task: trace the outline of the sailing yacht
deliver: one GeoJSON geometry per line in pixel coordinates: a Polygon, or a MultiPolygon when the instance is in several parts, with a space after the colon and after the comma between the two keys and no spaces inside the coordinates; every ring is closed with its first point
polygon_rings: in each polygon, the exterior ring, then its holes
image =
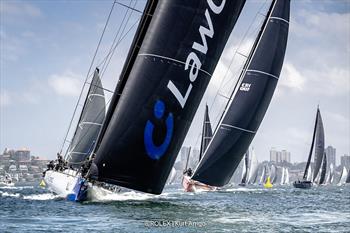
{"type": "Polygon", "coordinates": [[[55,170],[50,170],[46,172],[44,179],[51,187],[55,187],[56,192],[61,193],[70,200],[83,201],[88,198],[89,191],[95,187],[105,183],[152,194],[161,194],[200,102],[232,30],[243,7],[245,0],[228,1],[189,1],[169,0],[165,1],[153,0],[148,0],[144,9],[117,84],[102,123],[99,127],[97,138],[90,143],[89,152],[75,153],[77,146],[70,146],[68,164],[71,163],[73,169],[55,170]],[[86,158],[82,167],[79,168],[81,158],[86,158]],[[182,12],[180,18],[178,12],[182,12]]]}
{"type": "Polygon", "coordinates": [[[247,184],[248,178],[247,180],[249,169],[249,149],[248,149],[243,158],[242,175],[241,181],[239,185],[241,186],[245,186],[247,184]]]}
{"type": "Polygon", "coordinates": [[[339,179],[338,186],[344,185],[346,182],[347,184],[348,172],[345,166],[344,165],[339,179]]]}
{"type": "MultiPolygon", "coordinates": [[[[214,187],[204,184],[200,182],[194,181],[190,179],[191,175],[192,175],[192,171],[187,168],[189,159],[190,151],[189,152],[187,158],[186,165],[184,170],[184,174],[182,182],[183,187],[186,192],[207,191],[212,191],[216,190],[216,187],[214,187]]],[[[207,104],[206,104],[203,122],[201,141],[201,145],[200,149],[199,160],[200,161],[211,139],[213,134],[209,115],[209,109],[207,104]]]]}
{"type": "Polygon", "coordinates": [[[321,176],[319,172],[324,155],[324,131],[320,110],[318,106],[317,108],[316,117],[311,146],[309,154],[302,181],[299,180],[294,182],[293,185],[296,188],[302,188],[306,189],[312,187],[312,183],[318,180],[317,176],[321,176]],[[311,168],[310,164],[313,151],[315,151],[315,166],[314,171],[315,172],[311,173],[311,168]],[[310,176],[314,178],[309,179],[310,176]],[[314,148],[315,146],[315,150],[313,150],[314,148]]]}
{"type": "Polygon", "coordinates": [[[264,117],[278,81],[284,58],[288,36],[290,4],[290,0],[273,0],[262,25],[239,78],[235,88],[230,97],[225,109],[215,130],[212,138],[202,158],[190,179],[215,187],[221,187],[229,183],[233,174],[252,141],[264,117]]]}

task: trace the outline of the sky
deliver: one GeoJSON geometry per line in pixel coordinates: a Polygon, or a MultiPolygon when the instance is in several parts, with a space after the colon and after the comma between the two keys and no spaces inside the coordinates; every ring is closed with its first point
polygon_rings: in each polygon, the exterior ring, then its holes
{"type": "MultiPolygon", "coordinates": [[[[90,80],[88,73],[91,62],[113,2],[109,0],[69,1],[50,1],[46,0],[30,1],[0,0],[0,150],[7,148],[29,148],[33,155],[52,159],[61,148],[85,79],[90,80]]],[[[291,152],[292,161],[306,161],[311,142],[316,110],[319,104],[324,125],[326,146],[331,145],[336,148],[338,164],[339,156],[350,153],[350,0],[327,1],[323,0],[293,0],[291,4],[291,14],[288,43],[282,71],[275,93],[264,119],[252,143],[259,161],[269,160],[269,150],[273,147],[279,150],[284,149],[291,152]]],[[[248,54],[251,45],[270,1],[248,0],[226,46],[212,78],[184,143],[185,146],[199,147],[199,138],[205,103],[210,106],[210,117],[215,127],[226,100],[222,95],[228,96],[238,76],[245,58],[237,53],[248,54]]],[[[110,91],[114,89],[137,24],[141,14],[129,11],[124,7],[115,5],[92,68],[101,63],[110,49],[114,37],[125,15],[127,20],[122,39],[102,78],[103,86],[110,91]]],[[[121,2],[142,10],[146,1],[131,2],[127,0],[121,2]]],[[[82,110],[79,104],[77,112],[82,110]]],[[[108,101],[110,93],[106,92],[108,101]]],[[[67,138],[71,137],[72,129],[67,138]]]]}

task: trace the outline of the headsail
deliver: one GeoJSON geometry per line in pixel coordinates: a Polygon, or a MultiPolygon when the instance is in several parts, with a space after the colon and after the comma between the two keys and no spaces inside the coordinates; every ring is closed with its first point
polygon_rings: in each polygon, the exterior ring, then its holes
{"type": "Polygon", "coordinates": [[[67,157],[68,164],[79,168],[84,161],[89,155],[93,148],[105,117],[105,98],[103,89],[101,81],[99,75],[99,70],[96,68],[94,75],[87,94],[79,121],[71,143],[68,149],[66,157],[67,157]]]}
{"type": "Polygon", "coordinates": [[[199,161],[200,161],[211,139],[213,134],[210,120],[209,115],[208,105],[206,103],[206,106],[204,118],[202,132],[202,137],[200,150],[199,161]]]}
{"type": "Polygon", "coordinates": [[[249,170],[248,163],[249,165],[249,151],[248,149],[244,157],[242,171],[242,175],[241,184],[245,184],[247,183],[247,179],[249,170]]]}
{"type": "Polygon", "coordinates": [[[193,179],[212,186],[222,186],[228,183],[247,149],[254,137],[262,121],[272,97],[281,71],[287,42],[289,23],[290,0],[274,0],[271,5],[264,22],[241,74],[237,87],[233,93],[222,117],[215,131],[212,139],[201,161],[197,167],[192,178],[193,179]]]}
{"type": "Polygon", "coordinates": [[[122,73],[111,102],[97,146],[95,150],[96,155],[90,170],[90,178],[149,193],[160,194],[171,170],[189,127],[225,45],[246,0],[230,1],[183,1],[177,0],[157,1],[148,1],[122,73]]]}
{"type": "Polygon", "coordinates": [[[254,148],[252,148],[251,153],[250,163],[249,170],[248,183],[252,184],[255,183],[257,175],[258,169],[258,161],[255,153],[254,148]]]}
{"type": "Polygon", "coordinates": [[[340,178],[338,184],[338,185],[342,185],[342,184],[346,183],[347,178],[348,174],[348,172],[345,166],[343,166],[343,167],[340,178]]]}
{"type": "Polygon", "coordinates": [[[328,183],[331,184],[333,183],[334,175],[334,167],[332,162],[330,165],[329,176],[328,183]]]}
{"type": "Polygon", "coordinates": [[[280,184],[283,185],[285,181],[284,178],[285,180],[285,169],[286,168],[282,167],[282,172],[280,184]]]}
{"type": "Polygon", "coordinates": [[[326,182],[326,178],[327,162],[327,157],[325,152],[324,155],[322,165],[321,171],[319,184],[324,184],[326,182]]]}
{"type": "Polygon", "coordinates": [[[271,181],[272,184],[276,183],[278,175],[277,177],[277,167],[274,165],[271,166],[271,171],[270,175],[271,181]]]}
{"type": "Polygon", "coordinates": [[[259,181],[259,184],[261,184],[265,183],[266,177],[266,166],[264,166],[263,169],[262,174],[259,181]]]}
{"type": "Polygon", "coordinates": [[[285,168],[285,179],[284,184],[287,184],[287,186],[290,182],[289,177],[289,173],[288,168],[285,168]]]}

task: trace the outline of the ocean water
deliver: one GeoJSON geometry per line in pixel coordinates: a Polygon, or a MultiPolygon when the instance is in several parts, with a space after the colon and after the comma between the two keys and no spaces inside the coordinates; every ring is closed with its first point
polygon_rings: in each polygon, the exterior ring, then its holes
{"type": "Polygon", "coordinates": [[[174,185],[165,188],[163,194],[158,196],[131,192],[106,196],[94,201],[82,203],[69,202],[47,191],[36,186],[6,187],[0,187],[0,232],[140,232],[278,232],[350,232],[350,186],[330,186],[314,187],[309,190],[296,189],[290,186],[278,186],[271,189],[265,189],[260,186],[244,187],[231,187],[224,191],[192,193],[184,193],[180,186],[174,185]]]}

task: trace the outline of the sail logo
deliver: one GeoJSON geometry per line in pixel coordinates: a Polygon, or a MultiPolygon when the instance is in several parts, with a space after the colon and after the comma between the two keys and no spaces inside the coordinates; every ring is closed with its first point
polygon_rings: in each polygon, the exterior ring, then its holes
{"type": "MultiPolygon", "coordinates": [[[[189,79],[190,83],[189,84],[186,92],[184,97],[175,85],[170,79],[167,86],[167,87],[178,101],[182,108],[184,108],[192,89],[192,84],[196,79],[201,68],[202,64],[196,53],[192,51],[188,55],[186,59],[185,66],[185,70],[190,69],[189,75],[189,79]]],[[[200,26],[198,30],[201,36],[202,44],[195,42],[194,41],[192,45],[192,49],[205,55],[207,54],[208,48],[207,37],[213,38],[214,34],[214,29],[211,17],[208,8],[205,12],[205,17],[209,28],[203,27],[205,26],[200,26]]],[[[212,12],[216,14],[220,14],[225,6],[225,0],[223,0],[219,6],[214,4],[212,0],[208,0],[207,2],[212,12]]]]}
{"type": "MultiPolygon", "coordinates": [[[[208,8],[205,11],[205,16],[208,28],[200,25],[198,30],[201,38],[201,43],[193,42],[192,47],[193,51],[190,52],[186,58],[185,67],[184,66],[185,71],[189,70],[189,85],[184,96],[170,79],[168,83],[167,87],[174,96],[179,103],[182,108],[184,108],[192,89],[192,83],[194,83],[197,78],[198,74],[201,69],[202,64],[198,56],[194,51],[196,51],[205,55],[207,54],[208,48],[207,37],[212,38],[214,37],[214,29],[211,17],[208,8]]],[[[169,113],[165,120],[166,130],[166,134],[161,145],[157,146],[153,140],[153,134],[155,130],[154,124],[149,120],[147,121],[144,132],[144,143],[147,154],[151,159],[157,160],[161,158],[165,153],[170,144],[172,137],[174,125],[174,118],[172,113],[169,113]]],[[[154,106],[154,115],[159,121],[164,117],[165,109],[165,105],[163,101],[157,100],[154,106]]],[[[212,0],[207,0],[209,8],[213,13],[217,15],[221,13],[225,5],[226,0],[222,0],[220,4],[216,5],[212,0]]]]}
{"type": "Polygon", "coordinates": [[[247,92],[250,90],[251,84],[249,83],[242,83],[239,90],[247,92]]]}
{"type": "MultiPolygon", "coordinates": [[[[172,137],[174,125],[173,113],[169,113],[169,114],[166,118],[165,122],[166,128],[166,134],[162,144],[158,146],[154,143],[153,139],[153,135],[155,128],[153,123],[149,120],[147,121],[144,133],[144,143],[146,150],[148,156],[152,159],[157,160],[161,158],[165,153],[170,143],[172,137]]],[[[163,118],[165,111],[165,105],[163,101],[159,100],[157,100],[154,106],[154,115],[156,119],[160,120],[163,118]]]]}

